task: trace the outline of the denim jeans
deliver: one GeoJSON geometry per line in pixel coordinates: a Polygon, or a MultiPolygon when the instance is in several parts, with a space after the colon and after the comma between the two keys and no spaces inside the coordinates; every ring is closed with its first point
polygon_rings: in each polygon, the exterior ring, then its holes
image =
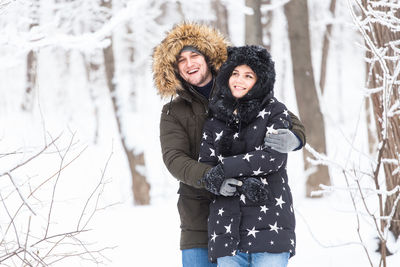
{"type": "Polygon", "coordinates": [[[208,261],[208,252],[207,248],[191,248],[193,249],[188,249],[182,250],[182,261],[183,267],[217,267],[217,264],[214,264],[208,261]]]}
{"type": "Polygon", "coordinates": [[[286,267],[288,263],[289,256],[290,256],[289,252],[277,253],[270,253],[266,252],[258,253],[250,253],[250,254],[238,251],[235,256],[228,256],[222,257],[217,259],[218,267],[286,267]]]}

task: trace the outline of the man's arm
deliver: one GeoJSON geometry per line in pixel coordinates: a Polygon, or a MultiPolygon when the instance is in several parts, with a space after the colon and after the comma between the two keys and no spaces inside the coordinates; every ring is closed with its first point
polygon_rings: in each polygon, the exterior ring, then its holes
{"type": "Polygon", "coordinates": [[[182,182],[196,188],[204,188],[204,185],[200,181],[204,174],[210,170],[211,166],[199,162],[195,159],[191,158],[189,138],[185,130],[182,126],[172,114],[167,114],[166,108],[164,108],[161,115],[160,126],[160,139],[163,158],[165,164],[170,173],[177,179],[182,182]]]}
{"type": "Polygon", "coordinates": [[[292,128],[290,130],[300,139],[301,143],[301,147],[297,149],[303,148],[302,147],[306,144],[306,139],[305,128],[304,126],[296,115],[295,115],[290,111],[288,109],[288,112],[290,116],[292,124],[292,128]]]}

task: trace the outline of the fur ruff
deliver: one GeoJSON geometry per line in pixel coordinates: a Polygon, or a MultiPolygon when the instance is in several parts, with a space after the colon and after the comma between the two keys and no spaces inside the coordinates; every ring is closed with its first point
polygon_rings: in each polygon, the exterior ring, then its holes
{"type": "Polygon", "coordinates": [[[189,23],[185,22],[176,26],[168,32],[164,40],[154,49],[153,56],[153,77],[155,85],[156,86],[161,97],[166,97],[175,95],[178,90],[183,90],[182,81],[177,77],[176,68],[176,63],[177,57],[184,46],[193,46],[204,55],[209,65],[214,72],[218,71],[220,67],[227,57],[227,47],[228,43],[220,32],[210,26],[194,23],[189,23]]]}

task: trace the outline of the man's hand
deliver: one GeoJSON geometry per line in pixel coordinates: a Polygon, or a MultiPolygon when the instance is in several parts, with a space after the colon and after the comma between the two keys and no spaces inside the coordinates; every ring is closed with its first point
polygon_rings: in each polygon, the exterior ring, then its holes
{"type": "Polygon", "coordinates": [[[281,153],[287,153],[292,151],[300,146],[300,141],[294,133],[287,129],[276,129],[277,133],[275,134],[269,134],[265,136],[264,141],[265,146],[269,147],[281,153]]]}

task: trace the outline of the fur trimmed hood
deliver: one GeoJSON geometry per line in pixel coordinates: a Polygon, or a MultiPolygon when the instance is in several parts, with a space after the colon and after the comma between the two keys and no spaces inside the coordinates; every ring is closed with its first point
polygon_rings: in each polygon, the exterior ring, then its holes
{"type": "Polygon", "coordinates": [[[220,67],[227,57],[227,47],[228,43],[221,33],[215,29],[209,26],[195,23],[189,23],[185,22],[177,25],[168,32],[164,40],[154,49],[152,66],[154,83],[158,90],[158,93],[163,97],[174,96],[178,90],[183,90],[182,80],[177,77],[176,66],[177,57],[184,46],[192,46],[202,53],[204,55],[209,66],[214,73],[218,71],[220,67]]]}
{"type": "Polygon", "coordinates": [[[234,119],[233,111],[237,109],[241,121],[248,123],[254,118],[269,99],[273,98],[273,89],[275,81],[275,71],[274,64],[268,51],[260,46],[249,45],[240,47],[228,47],[228,59],[221,67],[216,80],[218,90],[209,103],[214,116],[222,120],[229,121],[234,119]],[[247,65],[257,74],[257,80],[252,89],[246,95],[239,99],[234,98],[229,88],[229,79],[234,69],[240,65],[247,65]]]}

